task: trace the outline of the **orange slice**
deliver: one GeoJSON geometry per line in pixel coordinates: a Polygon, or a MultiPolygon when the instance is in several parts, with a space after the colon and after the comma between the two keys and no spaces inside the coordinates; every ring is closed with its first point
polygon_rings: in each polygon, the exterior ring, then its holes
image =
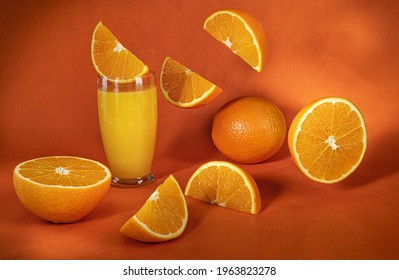
{"type": "Polygon", "coordinates": [[[288,142],[291,154],[294,161],[301,171],[312,180],[328,184],[339,182],[350,175],[359,165],[362,160],[366,150],[367,142],[367,136],[365,123],[359,110],[349,101],[342,98],[331,97],[318,100],[306,106],[297,114],[292,123],[289,130],[288,142]]]}
{"type": "Polygon", "coordinates": [[[188,218],[188,212],[186,202],[183,194],[178,183],[174,177],[171,174],[156,190],[147,200],[140,210],[123,225],[120,231],[127,236],[140,241],[149,242],[161,242],[173,239],[178,237],[184,232],[188,218]]]}
{"type": "Polygon", "coordinates": [[[225,45],[234,53],[240,57],[257,71],[261,72],[264,66],[268,52],[268,45],[260,22],[252,15],[244,11],[236,9],[229,9],[215,12],[207,18],[204,24],[204,29],[217,40],[225,45]]]}
{"type": "Polygon", "coordinates": [[[207,104],[214,100],[222,91],[219,87],[197,74],[168,56],[164,61],[162,66],[160,82],[162,92],[167,101],[173,105],[184,108],[196,108],[207,104]]]}
{"type": "Polygon", "coordinates": [[[248,213],[255,214],[259,213],[261,209],[261,197],[256,183],[252,177],[245,171],[239,167],[231,163],[223,161],[210,161],[199,167],[194,173],[189,180],[185,190],[185,195],[204,201],[220,205],[220,206],[237,210],[248,213]]]}
{"type": "Polygon", "coordinates": [[[93,64],[99,75],[107,77],[110,81],[128,82],[136,77],[149,73],[148,67],[138,58],[122,45],[120,42],[102,22],[100,21],[95,28],[93,33],[91,45],[91,55],[93,64]]]}
{"type": "Polygon", "coordinates": [[[29,160],[19,164],[15,168],[13,172],[14,187],[18,197],[22,204],[33,213],[44,220],[56,223],[68,223],[78,221],[92,211],[101,201],[109,189],[111,180],[111,174],[108,168],[101,163],[91,160],[77,157],[63,156],[53,156],[29,160]]]}

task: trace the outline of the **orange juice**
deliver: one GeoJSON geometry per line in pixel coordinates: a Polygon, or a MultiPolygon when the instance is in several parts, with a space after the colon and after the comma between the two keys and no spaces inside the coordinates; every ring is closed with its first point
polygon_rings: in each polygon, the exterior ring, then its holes
{"type": "Polygon", "coordinates": [[[126,87],[126,89],[116,87],[98,88],[98,106],[99,120],[103,144],[108,163],[113,176],[122,179],[132,179],[147,176],[150,172],[156,142],[157,120],[157,93],[155,84],[137,88],[131,87],[126,87]]]}

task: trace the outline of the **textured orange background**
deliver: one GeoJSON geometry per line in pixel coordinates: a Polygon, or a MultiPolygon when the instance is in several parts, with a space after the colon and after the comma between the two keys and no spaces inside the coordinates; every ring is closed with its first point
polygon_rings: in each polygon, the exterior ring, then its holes
{"type": "Polygon", "coordinates": [[[123,1],[10,1],[0,9],[0,115],[0,259],[399,259],[399,219],[398,124],[399,64],[398,47],[399,5],[397,1],[202,1],[146,1],[131,0],[123,1]],[[201,164],[210,160],[225,159],[212,144],[210,131],[213,114],[228,101],[244,94],[262,96],[278,104],[285,116],[288,126],[298,110],[315,99],[327,96],[348,97],[363,113],[368,128],[369,144],[363,163],[347,180],[334,185],[324,185],[310,181],[294,165],[286,145],[269,161],[254,165],[239,165],[253,175],[259,186],[263,203],[262,213],[254,216],[215,206],[187,198],[190,218],[186,230],[179,239],[160,244],[146,244],[129,239],[118,232],[121,225],[138,210],[160,182],[173,172],[183,188],[193,171],[201,164]],[[150,186],[134,189],[111,189],[101,204],[88,216],[74,224],[58,225],[44,222],[34,216],[19,203],[12,186],[12,169],[19,162],[37,157],[51,155],[72,155],[90,158],[106,163],[100,138],[96,104],[96,75],[89,56],[92,31],[101,19],[125,45],[159,74],[164,57],[171,56],[223,88],[225,92],[208,106],[194,110],[186,110],[170,106],[159,92],[159,122],[158,139],[153,169],[157,181],[150,186]],[[264,72],[257,73],[201,29],[204,21],[212,12],[225,8],[242,8],[256,16],[261,22],[269,42],[269,56],[264,72]]]}

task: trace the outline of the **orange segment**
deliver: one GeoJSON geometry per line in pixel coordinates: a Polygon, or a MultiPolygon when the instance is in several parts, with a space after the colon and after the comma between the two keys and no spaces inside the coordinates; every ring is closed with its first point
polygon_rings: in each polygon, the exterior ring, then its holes
{"type": "Polygon", "coordinates": [[[168,102],[176,106],[184,108],[193,108],[205,105],[214,100],[222,91],[219,87],[197,74],[168,56],[164,61],[161,72],[161,89],[164,96],[168,102]]]}
{"type": "Polygon", "coordinates": [[[77,157],[59,156],[34,159],[24,162],[16,166],[13,173],[14,185],[17,195],[22,204],[33,213],[44,220],[59,223],[65,223],[74,222],[82,218],[92,211],[100,202],[107,192],[110,186],[111,174],[108,168],[100,163],[92,160],[77,157]]]}
{"type": "Polygon", "coordinates": [[[239,167],[231,163],[223,161],[211,161],[199,167],[190,178],[185,190],[185,195],[204,201],[220,205],[220,206],[237,210],[248,213],[255,214],[259,213],[261,209],[261,197],[256,183],[252,177],[245,171],[239,167]]]}
{"type": "Polygon", "coordinates": [[[147,200],[140,210],[124,224],[120,230],[122,233],[134,239],[145,242],[160,242],[170,240],[179,237],[185,229],[188,218],[188,212],[186,202],[183,194],[178,183],[174,177],[171,174],[156,190],[147,200]]]}
{"type": "Polygon", "coordinates": [[[207,18],[204,24],[204,29],[217,40],[225,45],[234,53],[240,57],[257,71],[261,72],[264,66],[267,57],[268,49],[268,45],[260,22],[253,16],[245,11],[234,9],[228,9],[215,12],[207,18]]]}
{"type": "Polygon", "coordinates": [[[331,97],[318,100],[306,106],[297,114],[292,123],[289,132],[288,141],[291,154],[296,164],[304,174],[313,180],[328,184],[338,182],[349,176],[358,166],[362,160],[367,146],[367,135],[365,123],[359,110],[349,101],[342,98],[331,97]]]}
{"type": "Polygon", "coordinates": [[[91,55],[93,64],[99,75],[108,77],[112,81],[118,80],[119,82],[128,81],[137,77],[148,73],[149,69],[144,63],[121,44],[120,42],[104,24],[100,21],[95,28],[93,33],[91,47],[91,55]]]}

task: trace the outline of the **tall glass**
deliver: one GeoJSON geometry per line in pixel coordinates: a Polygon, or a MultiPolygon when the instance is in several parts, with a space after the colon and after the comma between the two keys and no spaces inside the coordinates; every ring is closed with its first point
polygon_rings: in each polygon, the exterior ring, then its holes
{"type": "Polygon", "coordinates": [[[97,81],[98,114],[103,145],[109,166],[113,177],[112,179],[113,185],[121,187],[126,187],[142,185],[153,181],[154,177],[151,171],[151,167],[156,143],[157,123],[157,92],[155,82],[155,75],[153,71],[148,74],[138,77],[128,82],[113,82],[106,78],[108,77],[98,76],[97,81]]]}

